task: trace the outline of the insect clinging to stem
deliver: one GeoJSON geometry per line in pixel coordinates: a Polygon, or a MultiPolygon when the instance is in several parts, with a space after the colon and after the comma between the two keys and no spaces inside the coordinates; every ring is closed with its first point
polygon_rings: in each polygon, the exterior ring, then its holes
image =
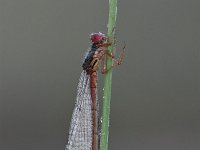
{"type": "Polygon", "coordinates": [[[77,94],[74,111],[73,111],[68,140],[68,143],[65,150],[98,150],[99,146],[99,139],[100,133],[99,124],[99,109],[97,97],[97,73],[99,66],[100,61],[101,63],[101,73],[104,74],[111,70],[114,66],[119,65],[122,63],[124,55],[125,45],[120,55],[120,57],[118,60],[112,53],[108,52],[107,48],[112,45],[107,36],[100,32],[90,34],[90,39],[92,43],[87,55],[84,60],[82,66],[83,70],[80,77],[79,81],[77,94]],[[107,68],[104,67],[105,57],[110,57],[113,61],[113,65],[107,68]]]}

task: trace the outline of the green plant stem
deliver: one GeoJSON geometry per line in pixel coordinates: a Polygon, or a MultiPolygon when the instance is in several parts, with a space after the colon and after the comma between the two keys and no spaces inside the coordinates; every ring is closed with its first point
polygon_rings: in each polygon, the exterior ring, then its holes
{"type": "MultiPolygon", "coordinates": [[[[110,108],[111,92],[112,74],[112,70],[111,70],[105,74],[104,79],[104,88],[103,101],[102,120],[101,138],[100,141],[100,150],[107,150],[108,148],[108,144],[109,128],[109,124],[110,108]]],[[[108,28],[108,33],[107,33],[110,42],[114,43],[115,28],[116,24],[117,10],[117,0],[109,0],[109,9],[108,28]]],[[[113,62],[111,58],[107,56],[106,60],[105,67],[108,68],[111,66],[112,66],[113,62]]],[[[113,51],[113,43],[108,49],[109,53],[113,51]]]]}

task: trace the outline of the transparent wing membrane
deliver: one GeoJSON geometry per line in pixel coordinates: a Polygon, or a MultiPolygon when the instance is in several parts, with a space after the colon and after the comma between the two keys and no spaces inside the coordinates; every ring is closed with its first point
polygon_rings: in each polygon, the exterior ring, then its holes
{"type": "Polygon", "coordinates": [[[73,111],[72,117],[69,134],[68,140],[68,144],[66,146],[65,150],[91,150],[92,146],[92,112],[91,108],[92,102],[90,91],[90,76],[85,73],[87,72],[83,71],[82,72],[79,80],[78,87],[77,96],[75,104],[75,107],[73,111]]]}

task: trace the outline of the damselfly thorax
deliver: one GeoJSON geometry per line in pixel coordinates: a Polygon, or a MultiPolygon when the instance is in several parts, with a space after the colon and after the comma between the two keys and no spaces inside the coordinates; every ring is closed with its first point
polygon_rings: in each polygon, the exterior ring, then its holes
{"type": "Polygon", "coordinates": [[[99,66],[99,63],[103,56],[104,56],[104,52],[101,47],[98,46],[94,43],[92,46],[91,50],[89,51],[88,55],[84,61],[83,65],[82,66],[84,71],[85,69],[87,73],[90,74],[98,70],[99,66]]]}

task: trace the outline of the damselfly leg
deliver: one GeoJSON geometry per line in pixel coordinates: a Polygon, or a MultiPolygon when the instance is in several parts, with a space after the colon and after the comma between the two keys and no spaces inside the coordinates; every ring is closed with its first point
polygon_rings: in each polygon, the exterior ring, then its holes
{"type": "Polygon", "coordinates": [[[106,50],[103,50],[104,54],[104,55],[101,60],[101,73],[104,74],[111,70],[112,68],[116,66],[121,65],[124,57],[125,45],[124,46],[120,54],[120,56],[118,60],[115,55],[116,51],[116,48],[114,48],[114,54],[111,53],[106,50]],[[111,57],[113,60],[113,65],[107,68],[105,68],[105,56],[111,57]]]}

